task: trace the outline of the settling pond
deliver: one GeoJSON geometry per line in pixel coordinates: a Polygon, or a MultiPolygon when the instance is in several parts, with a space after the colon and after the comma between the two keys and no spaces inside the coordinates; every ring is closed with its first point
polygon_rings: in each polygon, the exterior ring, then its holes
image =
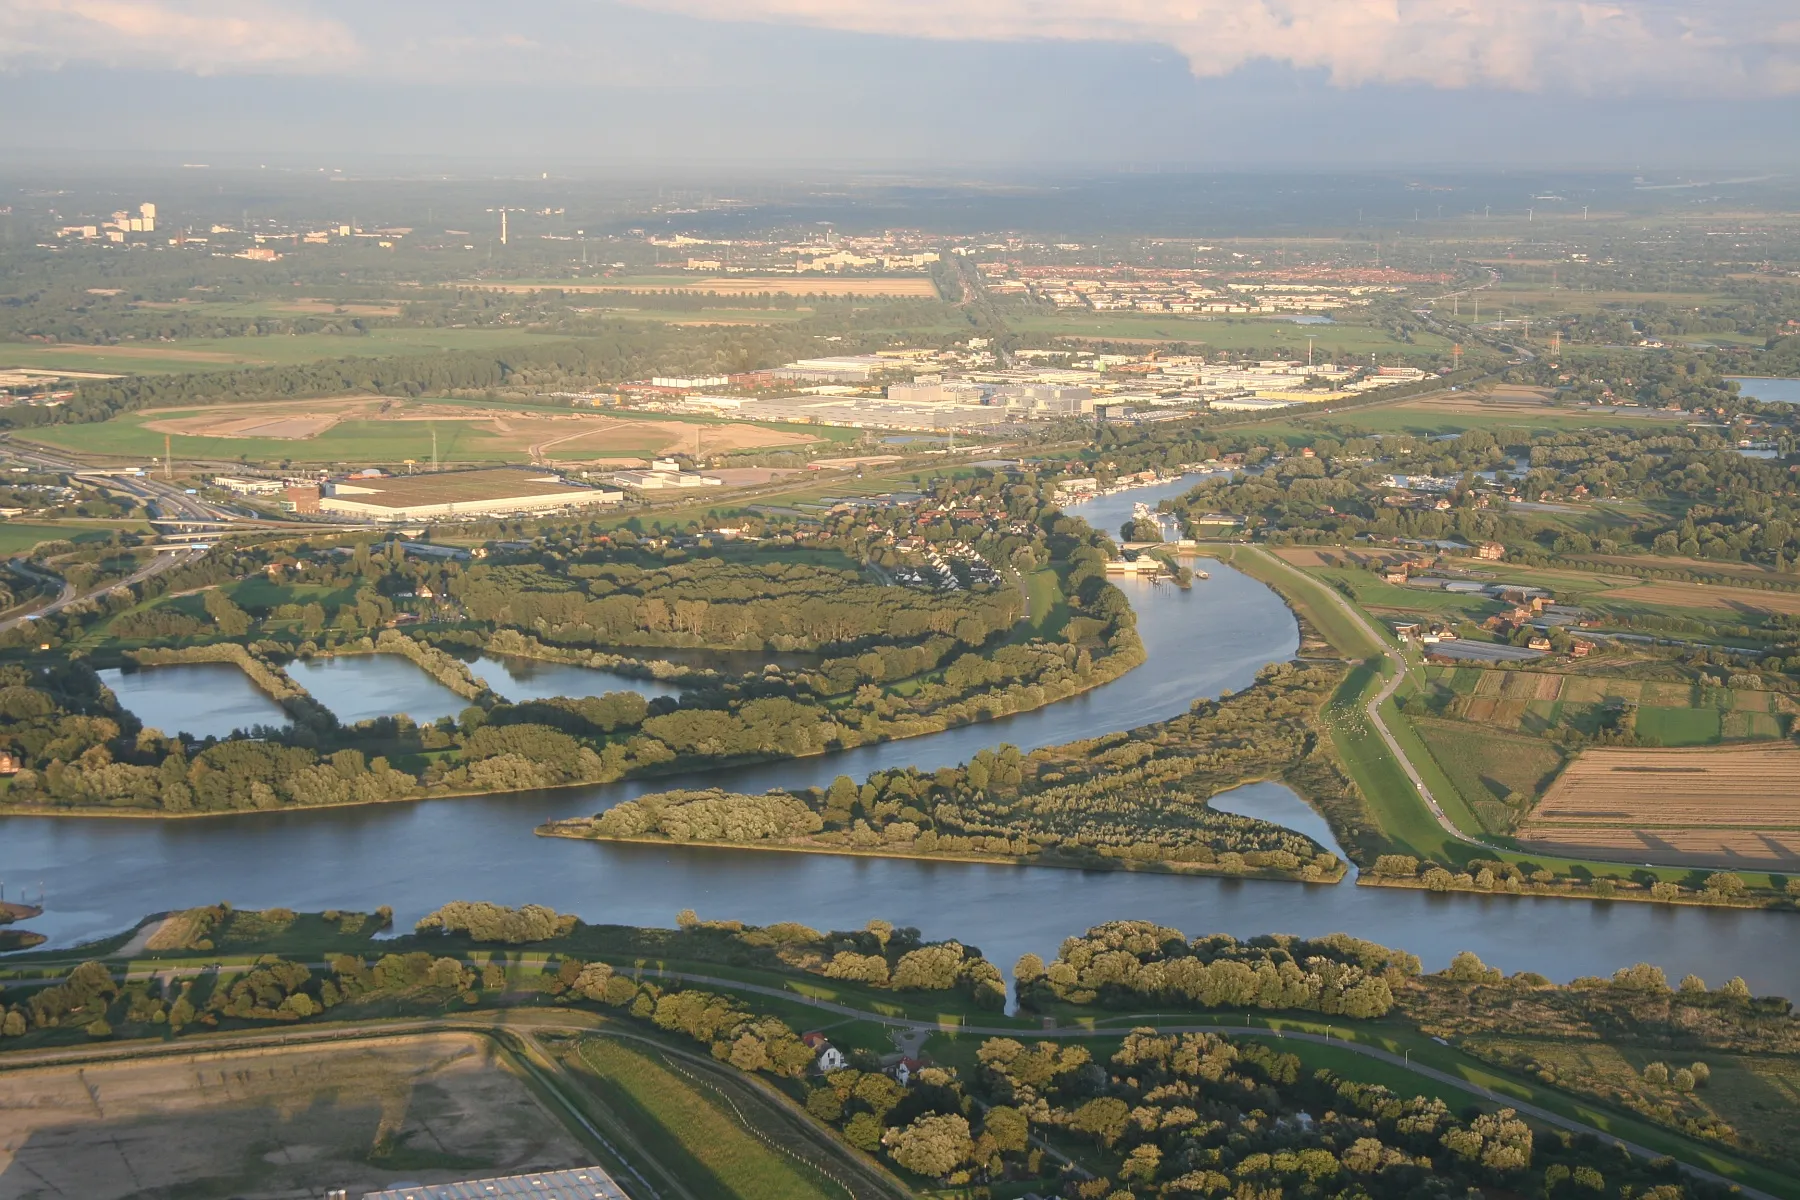
{"type": "MultiPolygon", "coordinates": [[[[1182,712],[1193,699],[1247,686],[1263,664],[1289,658],[1298,647],[1295,621],[1275,593],[1234,570],[1210,562],[1192,590],[1126,580],[1149,656],[1145,665],[1104,687],[1047,709],[929,736],[810,759],[725,772],[542,793],[171,821],[0,817],[0,879],[45,893],[46,914],[30,924],[62,945],[124,929],[146,913],[226,899],[241,906],[394,908],[401,928],[445,901],[459,898],[552,905],[594,921],[669,926],[680,909],[757,923],[794,919],[821,928],[847,928],[878,917],[978,946],[1005,969],[1024,951],[1051,954],[1063,938],[1110,918],[1148,918],[1195,933],[1320,935],[1338,930],[1414,951],[1434,970],[1463,948],[1508,971],[1535,970],[1560,981],[1648,960],[1677,978],[1691,971],[1714,984],[1740,974],[1758,991],[1800,996],[1800,919],[1791,914],[1417,892],[1353,887],[790,854],[693,847],[622,846],[536,838],[532,827],[546,819],[591,813],[646,791],[678,786],[723,786],[747,791],[828,783],[834,776],[914,763],[929,770],[1003,741],[1028,748],[1129,728],[1182,712]]],[[[1291,823],[1318,837],[1323,824],[1279,784],[1260,784],[1221,799],[1221,807],[1291,823]]],[[[1152,502],[1186,489],[1178,482],[1097,499],[1075,509],[1100,529],[1116,532],[1137,500],[1152,502]]]]}

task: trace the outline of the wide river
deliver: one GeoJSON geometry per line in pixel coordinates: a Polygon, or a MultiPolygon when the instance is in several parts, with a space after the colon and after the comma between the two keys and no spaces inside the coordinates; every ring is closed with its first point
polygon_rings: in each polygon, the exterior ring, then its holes
{"type": "MultiPolygon", "coordinates": [[[[1756,991],[1800,996],[1800,917],[1790,914],[1428,893],[1383,889],[726,850],[609,845],[535,837],[532,828],[548,818],[590,813],[647,790],[686,785],[759,790],[781,785],[810,785],[906,763],[935,768],[1002,741],[1030,748],[1132,727],[1181,712],[1193,698],[1245,687],[1263,664],[1288,658],[1298,646],[1295,621],[1275,593],[1229,568],[1207,562],[1211,577],[1188,590],[1128,580],[1149,660],[1119,680],[1067,702],[1004,720],[822,757],[707,775],[541,793],[171,821],[0,817],[0,876],[14,899],[43,890],[47,912],[31,924],[61,946],[125,928],[149,912],[213,902],[306,909],[393,907],[401,928],[441,903],[457,898],[551,905],[593,921],[669,926],[680,909],[760,923],[791,918],[822,929],[855,927],[876,916],[976,945],[1006,970],[1021,952],[1053,953],[1062,938],[1112,918],[1152,919],[1189,932],[1322,934],[1338,930],[1414,951],[1434,970],[1463,948],[1508,971],[1531,970],[1562,980],[1646,961],[1717,984],[1741,974],[1756,991]]],[[[1284,787],[1270,784],[1240,789],[1220,805],[1296,824],[1317,835],[1325,831],[1284,787]]],[[[1174,482],[1092,501],[1073,510],[1114,535],[1137,499],[1153,502],[1188,486],[1174,482]]]]}

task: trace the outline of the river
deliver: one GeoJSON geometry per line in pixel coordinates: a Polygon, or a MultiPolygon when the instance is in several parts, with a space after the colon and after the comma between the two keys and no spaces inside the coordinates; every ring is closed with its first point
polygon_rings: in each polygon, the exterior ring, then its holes
{"type": "MultiPolygon", "coordinates": [[[[1246,686],[1262,664],[1291,656],[1298,644],[1294,619],[1274,593],[1232,569],[1211,563],[1192,590],[1126,580],[1149,656],[1144,666],[1082,697],[1003,720],[822,757],[721,773],[540,793],[170,821],[0,817],[0,875],[15,898],[43,887],[47,912],[30,924],[60,945],[120,930],[148,912],[225,900],[244,906],[371,908],[389,903],[403,926],[451,898],[547,904],[597,922],[670,925],[679,909],[759,923],[792,919],[821,928],[848,928],[878,917],[977,945],[1005,970],[1024,951],[1049,955],[1063,938],[1104,920],[1144,917],[1196,933],[1320,935],[1338,930],[1414,951],[1434,970],[1463,948],[1508,971],[1535,970],[1559,981],[1649,960],[1677,977],[1692,971],[1714,985],[1740,974],[1758,991],[1800,996],[1800,920],[1789,914],[1547,899],[1434,894],[1406,890],[792,854],[695,847],[629,846],[536,838],[532,827],[549,818],[590,813],[645,791],[679,785],[726,786],[744,790],[810,785],[908,763],[933,768],[1002,741],[1032,747],[1128,728],[1178,713],[1194,698],[1246,686]]],[[[1072,510],[1115,534],[1137,499],[1152,503],[1187,486],[1173,482],[1091,501],[1072,510]]],[[[1281,785],[1254,785],[1221,803],[1235,811],[1304,821],[1281,785]]]]}

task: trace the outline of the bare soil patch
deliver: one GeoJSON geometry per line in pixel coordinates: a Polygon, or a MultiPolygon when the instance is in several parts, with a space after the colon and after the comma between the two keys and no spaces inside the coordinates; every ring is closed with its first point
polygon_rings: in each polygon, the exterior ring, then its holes
{"type": "Polygon", "coordinates": [[[480,1037],[442,1033],[332,1046],[196,1054],[123,1063],[9,1071],[0,1082],[0,1200],[53,1195],[114,1200],[132,1197],[239,1197],[256,1200],[318,1195],[327,1183],[359,1195],[404,1180],[431,1182],[584,1165],[590,1158],[480,1037]]]}
{"type": "Polygon", "coordinates": [[[1607,592],[1606,598],[1659,606],[1699,609],[1714,609],[1800,615],[1800,593],[1767,591],[1718,585],[1695,584],[1676,582],[1653,582],[1607,592]]]}
{"type": "Polygon", "coordinates": [[[1578,755],[1564,770],[1518,832],[1521,842],[1564,854],[1627,857],[1695,865],[1777,869],[1800,864],[1800,747],[1785,743],[1717,749],[1589,749],[1578,755]]]}

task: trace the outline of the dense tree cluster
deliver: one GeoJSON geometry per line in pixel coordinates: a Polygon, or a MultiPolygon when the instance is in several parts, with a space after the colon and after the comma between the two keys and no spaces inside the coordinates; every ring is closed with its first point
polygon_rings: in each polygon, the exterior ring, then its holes
{"type": "Polygon", "coordinates": [[[1022,1004],[1053,1001],[1114,1006],[1171,1005],[1176,1007],[1293,1009],[1360,1018],[1383,1016],[1394,1004],[1394,989],[1420,973],[1417,957],[1338,933],[1311,941],[1277,934],[1242,942],[1223,934],[1187,939],[1180,931],[1146,922],[1115,922],[1090,929],[1085,936],[1065,940],[1056,958],[1047,965],[1029,955],[1014,970],[1022,1004]]]}

